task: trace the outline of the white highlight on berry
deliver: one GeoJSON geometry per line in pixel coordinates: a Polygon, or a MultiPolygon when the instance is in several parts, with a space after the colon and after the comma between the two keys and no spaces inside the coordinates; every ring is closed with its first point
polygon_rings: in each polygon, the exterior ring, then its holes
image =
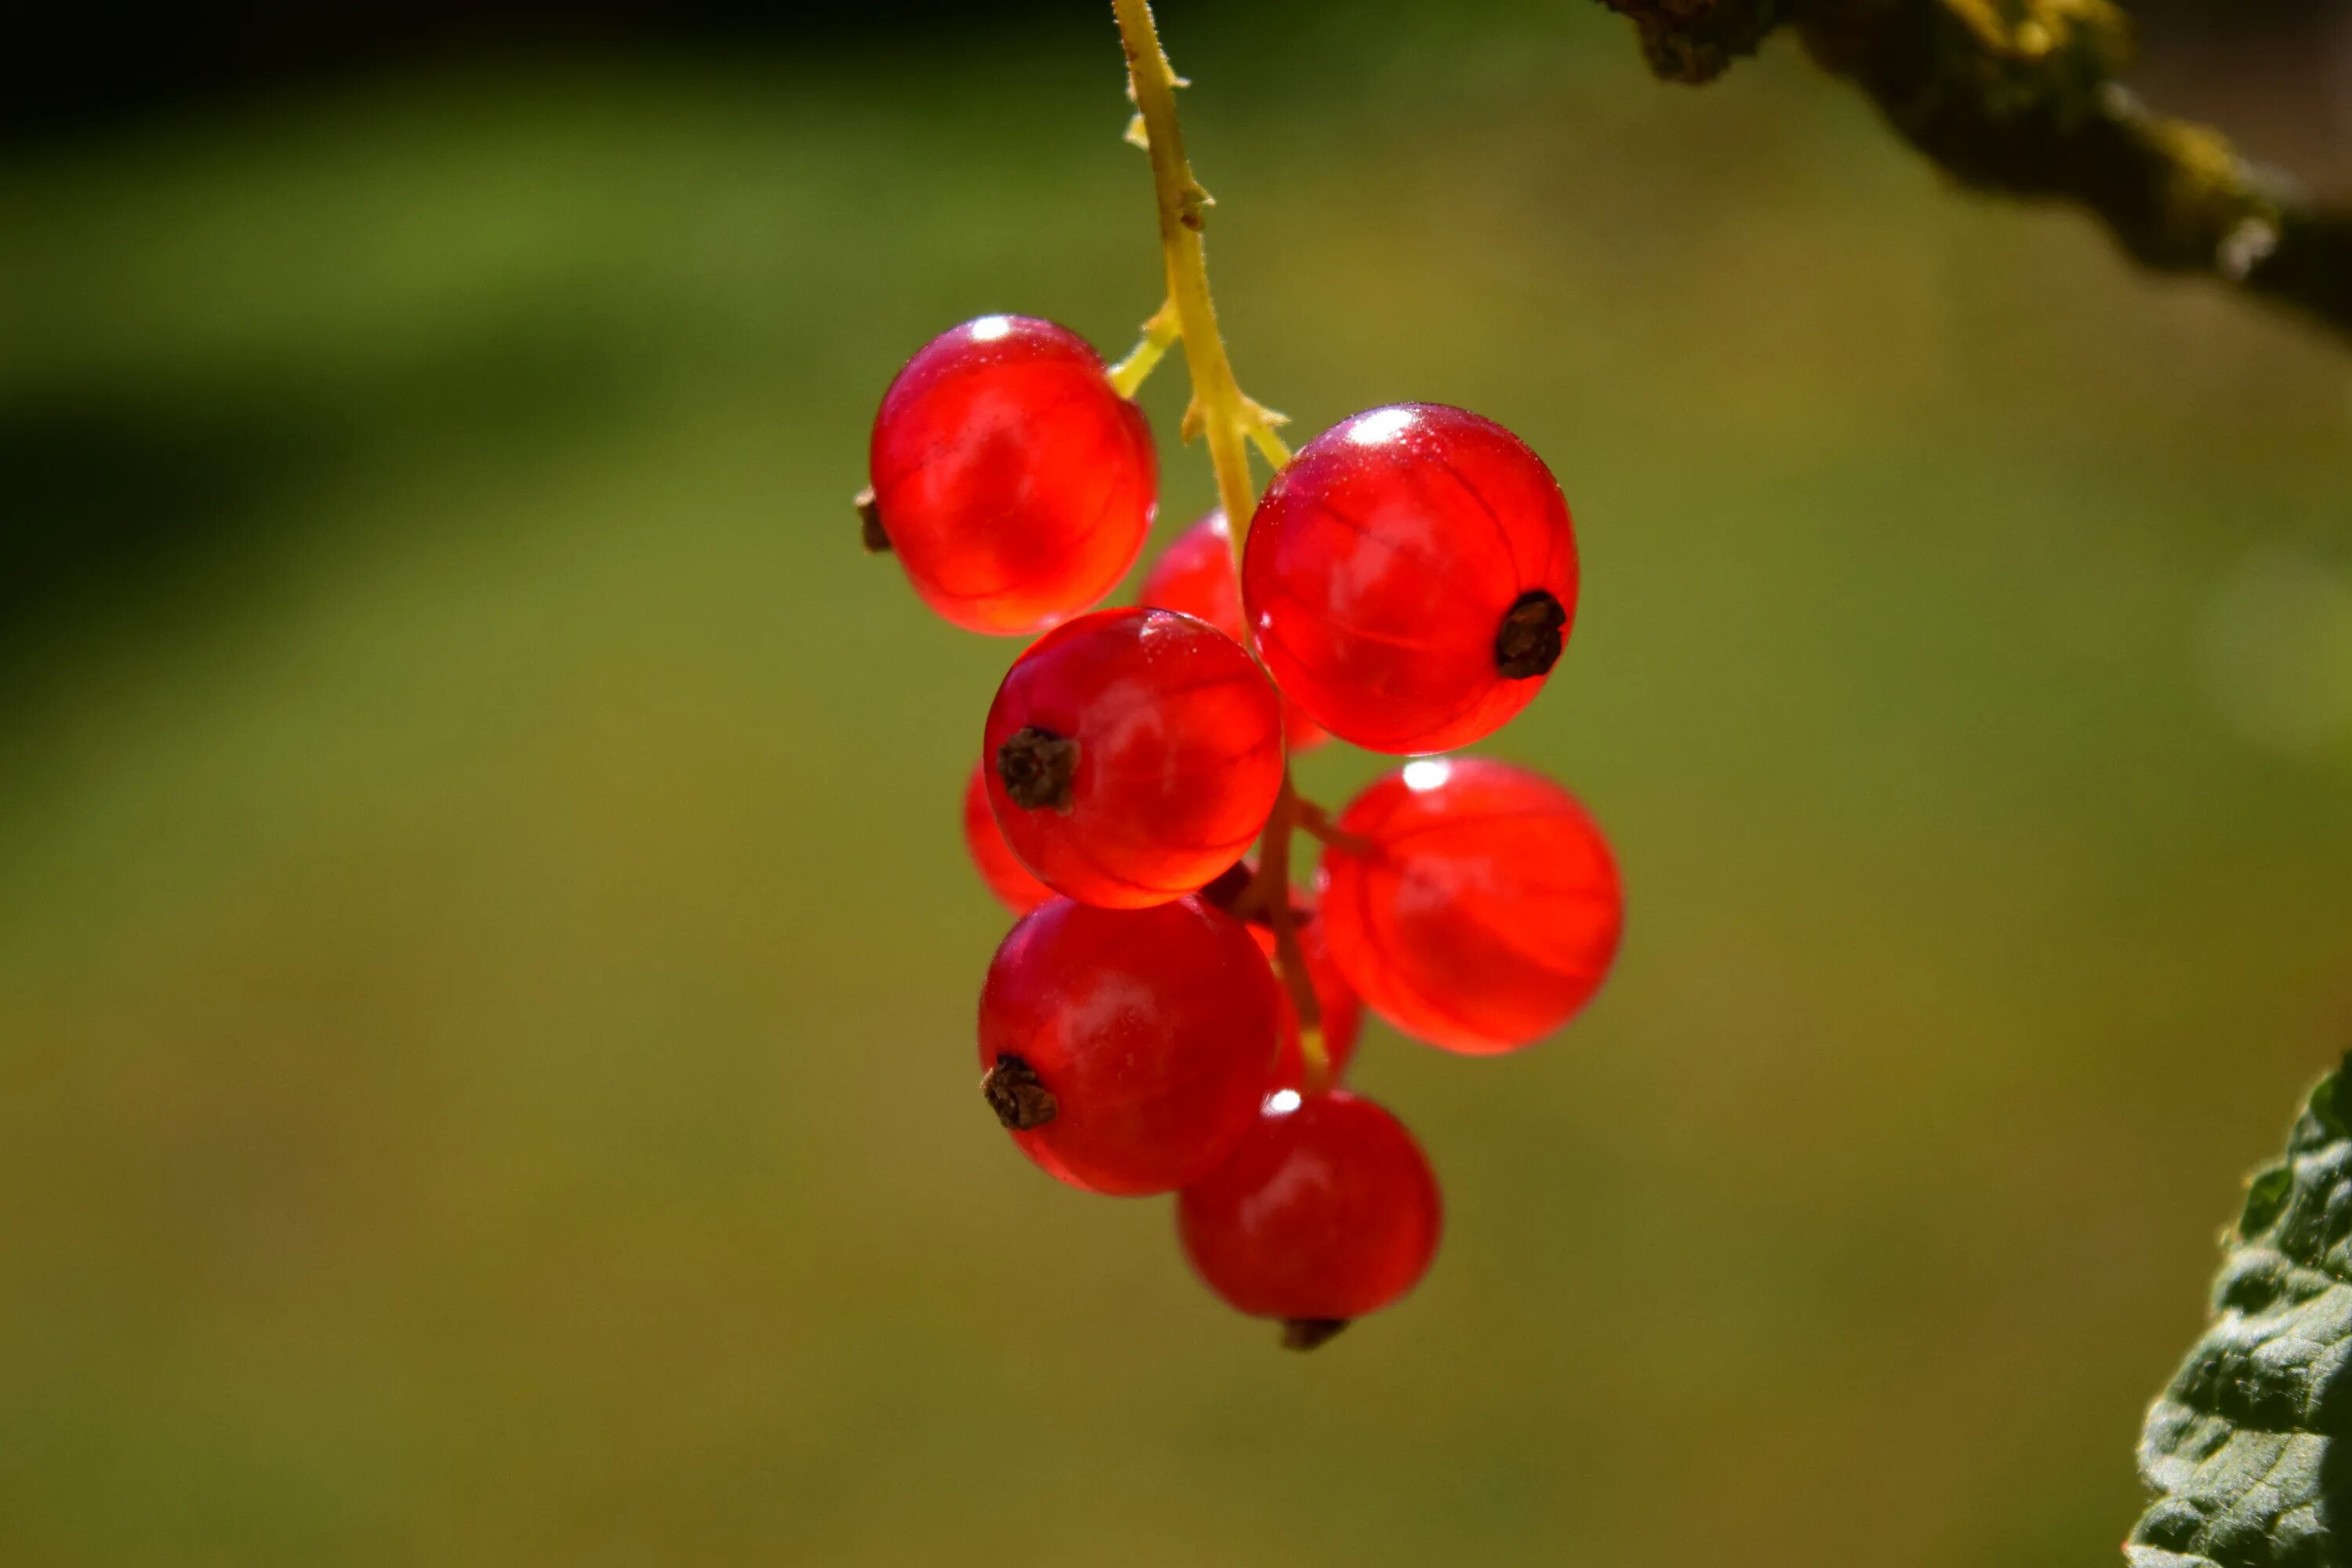
{"type": "Polygon", "coordinates": [[[969,335],[975,342],[993,342],[1006,337],[1013,330],[1012,317],[999,314],[978,318],[970,323],[969,335]]]}
{"type": "Polygon", "coordinates": [[[1302,1102],[1302,1097],[1297,1089],[1283,1089],[1275,1091],[1265,1100],[1265,1110],[1268,1115],[1277,1116],[1287,1115],[1297,1110],[1302,1102]]]}
{"type": "Polygon", "coordinates": [[[1374,411],[1357,419],[1349,429],[1348,439],[1356,444],[1370,446],[1382,444],[1410,427],[1415,421],[1415,411],[1410,408],[1392,407],[1374,411]]]}
{"type": "Polygon", "coordinates": [[[1442,758],[1424,758],[1409,762],[1401,772],[1406,787],[1418,793],[1438,788],[1446,783],[1451,774],[1451,763],[1442,758]]]}

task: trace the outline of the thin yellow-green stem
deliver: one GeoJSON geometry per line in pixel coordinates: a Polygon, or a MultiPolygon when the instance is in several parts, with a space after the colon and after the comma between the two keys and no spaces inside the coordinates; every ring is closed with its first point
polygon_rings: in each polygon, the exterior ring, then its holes
{"type": "MultiPolygon", "coordinates": [[[[1209,285],[1202,232],[1211,198],[1193,174],[1186,155],[1175,102],[1177,79],[1158,37],[1149,0],[1112,0],[1152,174],[1169,304],[1182,342],[1192,389],[1186,431],[1198,431],[1207,446],[1230,535],[1237,576],[1254,502],[1247,448],[1253,440],[1277,468],[1288,454],[1271,428],[1276,418],[1242,394],[1220,333],[1209,285]]],[[[1257,875],[1246,896],[1264,911],[1276,936],[1278,965],[1300,1024],[1302,1055],[1310,1088],[1321,1088],[1329,1076],[1319,1008],[1301,951],[1289,901],[1289,846],[1301,807],[1286,770],[1281,791],[1261,842],[1257,875]]],[[[1244,642],[1255,642],[1245,623],[1244,642]]]]}
{"type": "Polygon", "coordinates": [[[1140,340],[1128,356],[1108,370],[1108,376],[1115,391],[1122,397],[1131,398],[1180,335],[1180,325],[1172,302],[1165,302],[1142,327],[1140,340]]]}
{"type": "Polygon", "coordinates": [[[1370,841],[1339,827],[1325,808],[1314,802],[1302,799],[1298,803],[1298,824],[1303,830],[1324,845],[1351,855],[1367,856],[1374,852],[1370,841]]]}
{"type": "Polygon", "coordinates": [[[1254,500],[1245,451],[1253,408],[1237,384],[1218,329],[1207,277],[1202,232],[1210,198],[1193,174],[1186,156],[1175,102],[1176,79],[1159,40],[1148,0],[1113,0],[1137,108],[1143,121],[1154,184],[1169,300],[1175,310],[1192,386],[1192,408],[1187,423],[1197,426],[1207,447],[1237,552],[1248,524],[1254,500]]]}
{"type": "Polygon", "coordinates": [[[1286,446],[1275,432],[1270,423],[1263,421],[1253,425],[1249,432],[1250,437],[1272,468],[1278,471],[1286,467],[1291,456],[1286,446]]]}

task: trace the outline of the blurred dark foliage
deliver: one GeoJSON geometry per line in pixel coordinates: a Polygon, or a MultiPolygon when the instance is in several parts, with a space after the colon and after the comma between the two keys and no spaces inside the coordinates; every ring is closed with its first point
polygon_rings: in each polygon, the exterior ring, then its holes
{"type": "MultiPolygon", "coordinates": [[[[1108,5],[1066,0],[837,0],[805,5],[751,5],[737,0],[360,0],[325,7],[285,0],[244,1],[156,10],[135,20],[108,8],[48,7],[33,44],[23,36],[0,66],[0,136],[85,128],[160,109],[452,53],[484,49],[585,47],[619,38],[804,51],[916,51],[964,48],[977,37],[1017,44],[1025,34],[1069,31],[1073,12],[1108,11],[1108,5]]],[[[2241,29],[2291,22],[2337,7],[2341,0],[2133,0],[2126,9],[2151,25],[2241,29]]],[[[1248,0],[1185,0],[1187,12],[1251,10],[1248,0]]]]}
{"type": "Polygon", "coordinates": [[[799,50],[956,47],[984,32],[999,38],[1066,23],[1072,0],[828,0],[815,5],[753,5],[736,0],[355,0],[322,6],[281,0],[236,0],[149,12],[136,20],[110,8],[49,7],[40,21],[38,46],[11,48],[0,68],[0,134],[73,130],[146,111],[447,54],[491,49],[586,47],[619,38],[799,50]]]}
{"type": "Polygon", "coordinates": [[[193,573],[234,548],[271,498],[377,442],[459,434],[513,453],[537,431],[553,431],[614,405],[637,371],[625,341],[589,324],[551,314],[527,316],[446,343],[431,343],[364,378],[263,378],[251,384],[194,386],[117,382],[0,395],[0,715],[8,712],[21,677],[38,667],[56,624],[36,612],[57,609],[76,591],[100,587],[149,617],[170,614],[193,573]]]}

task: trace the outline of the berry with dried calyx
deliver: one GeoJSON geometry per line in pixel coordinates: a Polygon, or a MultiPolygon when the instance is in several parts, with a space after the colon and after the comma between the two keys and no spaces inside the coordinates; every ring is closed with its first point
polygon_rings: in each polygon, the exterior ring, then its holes
{"type": "Polygon", "coordinates": [[[1156,510],[1156,461],[1147,424],[1139,407],[1113,389],[1096,351],[1066,329],[1034,318],[997,315],[971,321],[932,340],[903,367],[881,400],[869,445],[870,489],[858,499],[866,544],[895,552],[919,595],[943,617],[966,629],[1003,635],[1032,635],[1087,608],[1110,592],[1139,554],[1156,510]]]}
{"type": "Polygon", "coordinates": [[[1440,1239],[1444,1217],[1439,1188],[1425,1156],[1408,1131],[1378,1103],[1340,1089],[1303,1095],[1286,1088],[1266,1097],[1256,1122],[1221,1165],[1181,1192],[1178,1204],[1179,1237],[1196,1272],[1221,1297],[1241,1312],[1284,1321],[1286,1345],[1313,1349],[1352,1321],[1402,1299],[1425,1273],[1440,1239]]]}
{"type": "Polygon", "coordinates": [[[982,756],[992,813],[1014,853],[1042,881],[1066,896],[1107,908],[1141,908],[1194,892],[1228,868],[1264,827],[1281,788],[1285,767],[1278,701],[1264,673],[1238,644],[1202,620],[1171,611],[1142,607],[1097,612],[1057,628],[1029,648],[1006,675],[986,720],[982,756]]]}
{"type": "Polygon", "coordinates": [[[1502,726],[1532,700],[1559,658],[1577,605],[1578,558],[1570,513],[1550,470],[1517,437],[1496,423],[1455,407],[1415,404],[1376,408],[1346,420],[1305,446],[1258,501],[1245,546],[1242,595],[1258,651],[1280,689],[1334,735],[1371,750],[1400,753],[1444,751],[1469,743],[1502,726]]]}
{"type": "Polygon", "coordinates": [[[998,948],[982,991],[977,1034],[984,1097],[1024,1152],[1046,1172],[1076,1187],[1128,1196],[1172,1190],[1208,1173],[1251,1126],[1266,1087],[1276,1047],[1278,998],[1275,978],[1248,933],[1230,917],[1191,898],[1139,910],[1106,910],[1055,898],[1024,918],[998,948]]]}

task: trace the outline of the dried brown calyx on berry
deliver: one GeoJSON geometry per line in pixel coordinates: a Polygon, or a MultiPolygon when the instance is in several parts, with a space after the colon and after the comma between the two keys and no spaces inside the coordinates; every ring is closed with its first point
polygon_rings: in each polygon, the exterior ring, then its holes
{"type": "Polygon", "coordinates": [[[1507,679],[1522,679],[1544,676],[1555,666],[1562,650],[1568,616],[1559,600],[1548,591],[1537,588],[1522,595],[1506,613],[1495,637],[1494,654],[1497,671],[1507,679]]]}
{"type": "Polygon", "coordinates": [[[1034,1068],[1022,1058],[1008,1054],[1000,1056],[983,1077],[982,1087],[984,1098],[1004,1128],[1016,1131],[1029,1131],[1051,1121],[1058,1112],[1058,1099],[1043,1084],[1034,1068]]]}
{"type": "Polygon", "coordinates": [[[1024,726],[1000,745],[995,763],[1007,795],[1016,805],[1027,809],[1044,809],[1066,814],[1072,809],[1074,783],[1080,753],[1079,742],[1034,726],[1024,726]]]}

